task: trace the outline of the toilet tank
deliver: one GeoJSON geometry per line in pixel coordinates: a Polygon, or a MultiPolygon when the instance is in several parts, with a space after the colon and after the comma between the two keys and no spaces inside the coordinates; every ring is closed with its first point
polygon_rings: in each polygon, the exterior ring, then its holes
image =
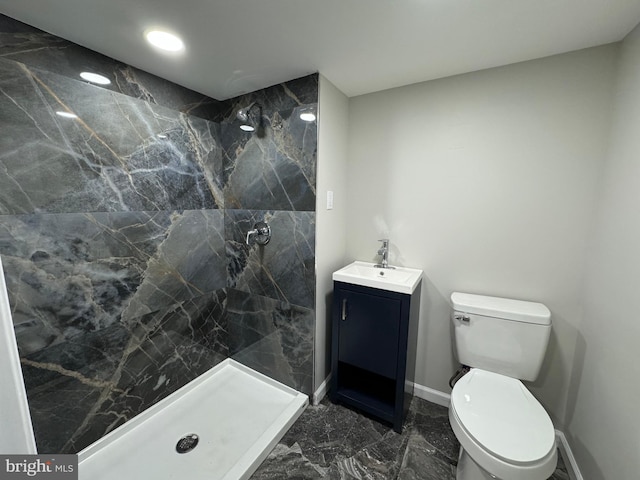
{"type": "Polygon", "coordinates": [[[464,365],[475,367],[524,380],[536,380],[541,367],[551,332],[551,315],[548,307],[539,303],[455,292],[451,296],[453,310],[451,318],[453,326],[454,347],[458,360],[464,365]]]}

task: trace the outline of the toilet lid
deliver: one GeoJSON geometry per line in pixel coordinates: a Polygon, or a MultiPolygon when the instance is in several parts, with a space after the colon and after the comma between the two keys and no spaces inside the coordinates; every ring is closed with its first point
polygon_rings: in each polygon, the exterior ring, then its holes
{"type": "Polygon", "coordinates": [[[492,454],[510,463],[527,463],[537,461],[549,454],[555,445],[555,434],[553,425],[546,411],[519,380],[502,375],[474,368],[456,383],[451,394],[452,406],[459,419],[462,426],[475,441],[492,454]]]}

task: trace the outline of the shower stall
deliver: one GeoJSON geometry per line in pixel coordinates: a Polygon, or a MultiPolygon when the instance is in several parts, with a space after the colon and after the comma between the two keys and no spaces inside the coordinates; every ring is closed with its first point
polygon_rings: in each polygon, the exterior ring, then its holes
{"type": "Polygon", "coordinates": [[[299,111],[318,107],[318,75],[311,75],[225,101],[213,100],[0,15],[0,128],[0,250],[13,329],[4,328],[2,335],[15,334],[14,382],[23,384],[38,453],[77,453],[105,439],[113,430],[152,408],[167,410],[186,391],[206,391],[188,383],[216,371],[220,382],[199,401],[205,409],[221,406],[228,374],[240,377],[238,393],[257,379],[276,386],[276,396],[314,393],[316,165],[317,124],[299,119],[299,111]],[[236,111],[257,101],[263,135],[241,130],[236,111]],[[265,245],[246,241],[248,232],[263,221],[271,228],[271,240],[265,245]],[[111,79],[110,85],[97,86],[82,80],[77,74],[88,69],[111,79]]]}

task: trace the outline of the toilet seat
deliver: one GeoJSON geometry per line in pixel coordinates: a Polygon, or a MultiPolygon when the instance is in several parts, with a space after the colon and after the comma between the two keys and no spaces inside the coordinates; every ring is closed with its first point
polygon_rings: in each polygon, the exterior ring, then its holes
{"type": "Polygon", "coordinates": [[[548,478],[555,468],[557,455],[553,425],[546,411],[519,380],[502,375],[474,368],[456,383],[451,394],[451,406],[449,415],[452,427],[462,446],[481,467],[500,478],[548,478]]]}

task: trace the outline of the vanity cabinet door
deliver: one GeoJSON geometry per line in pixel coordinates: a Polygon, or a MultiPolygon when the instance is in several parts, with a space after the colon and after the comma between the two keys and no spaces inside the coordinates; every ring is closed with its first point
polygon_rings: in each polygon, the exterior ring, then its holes
{"type": "Polygon", "coordinates": [[[332,306],[332,348],[331,357],[332,369],[330,397],[334,403],[342,403],[361,410],[381,420],[392,424],[395,431],[400,433],[413,391],[417,338],[418,307],[420,303],[420,285],[411,295],[341,282],[334,281],[334,292],[332,306]]]}
{"type": "Polygon", "coordinates": [[[401,301],[397,299],[357,292],[345,289],[339,289],[339,297],[340,315],[338,356],[340,361],[386,377],[392,379],[396,379],[398,360],[398,345],[400,326],[401,301]]]}

